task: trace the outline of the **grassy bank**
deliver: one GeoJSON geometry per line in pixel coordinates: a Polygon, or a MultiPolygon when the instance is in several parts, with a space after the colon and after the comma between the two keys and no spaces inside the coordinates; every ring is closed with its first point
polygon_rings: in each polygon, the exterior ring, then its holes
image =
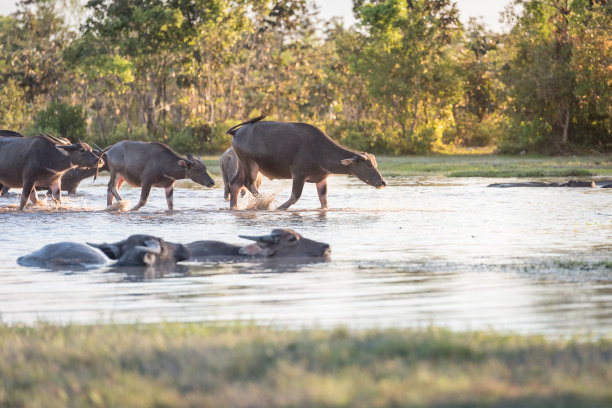
{"type": "Polygon", "coordinates": [[[586,342],[549,341],[542,338],[480,332],[456,334],[443,330],[375,330],[355,333],[344,330],[326,331],[280,331],[257,327],[214,327],[197,324],[165,324],[157,325],[38,327],[33,328],[0,326],[0,406],[47,407],[65,406],[84,407],[145,407],[160,406],[213,407],[324,406],[377,407],[391,406],[500,407],[610,407],[612,402],[612,341],[586,342]]]}
{"type": "Polygon", "coordinates": [[[544,156],[539,157],[484,155],[462,155],[460,156],[421,156],[383,157],[377,158],[378,164],[382,174],[388,176],[435,175],[466,177],[577,177],[612,176],[612,156],[604,156],[556,157],[544,156]]]}
{"type": "MultiPolygon", "coordinates": [[[[524,156],[473,155],[437,155],[433,156],[403,156],[399,157],[377,156],[378,167],[385,177],[398,176],[433,175],[464,177],[572,177],[585,178],[597,176],[608,176],[612,179],[612,156],[580,156],[576,157],[524,156]]],[[[205,156],[204,162],[213,174],[219,174],[218,156],[205,156]]]]}

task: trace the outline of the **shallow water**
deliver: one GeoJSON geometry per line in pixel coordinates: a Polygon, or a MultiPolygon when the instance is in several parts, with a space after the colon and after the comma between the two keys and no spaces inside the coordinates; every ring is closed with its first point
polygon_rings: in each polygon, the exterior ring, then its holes
{"type": "MultiPolygon", "coordinates": [[[[424,327],[433,325],[459,329],[489,329],[560,336],[580,334],[610,335],[612,315],[612,189],[562,188],[487,188],[488,183],[516,181],[512,179],[418,177],[388,178],[388,187],[379,191],[351,177],[338,176],[329,179],[329,211],[320,211],[315,186],[307,183],[301,200],[288,211],[229,211],[220,185],[210,190],[185,181],[176,184],[173,213],[167,211],[163,189],[153,189],[148,204],[136,213],[105,210],[106,177],[82,182],[77,197],[64,196],[61,209],[50,203],[17,212],[18,191],[0,201],[0,317],[6,324],[42,322],[71,323],[246,320],[281,327],[424,327]],[[16,259],[52,242],[114,242],[135,233],[149,233],[177,243],[211,238],[240,244],[239,234],[264,234],[277,227],[290,227],[307,237],[331,244],[331,261],[297,264],[279,262],[185,263],[173,271],[116,271],[109,266],[85,271],[55,271],[17,266],[16,259]]],[[[280,206],[289,196],[291,181],[264,181],[260,190],[280,206]]],[[[139,190],[124,186],[119,193],[133,205],[138,201],[139,190]]],[[[245,196],[239,203],[243,209],[252,205],[245,196]]]]}

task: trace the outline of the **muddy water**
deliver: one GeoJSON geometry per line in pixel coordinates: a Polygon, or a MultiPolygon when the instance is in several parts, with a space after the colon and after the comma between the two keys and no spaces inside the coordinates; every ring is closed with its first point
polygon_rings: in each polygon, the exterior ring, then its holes
{"type": "MultiPolygon", "coordinates": [[[[17,212],[18,192],[0,201],[0,319],[9,324],[42,321],[68,323],[188,321],[246,321],[284,327],[425,327],[431,325],[460,329],[486,329],[565,336],[579,334],[610,335],[612,317],[612,189],[529,188],[498,189],[485,186],[501,180],[426,177],[390,178],[388,188],[377,190],[349,177],[329,178],[329,211],[319,211],[315,186],[306,185],[302,199],[289,211],[228,211],[220,185],[210,190],[182,181],[175,191],[175,212],[167,212],[163,189],[153,190],[148,204],[137,213],[104,211],[107,178],[83,182],[76,197],[65,197],[61,209],[49,204],[17,212]],[[277,262],[185,263],[173,271],[118,271],[108,266],[81,272],[18,267],[16,259],[49,243],[62,241],[93,242],[116,241],[134,233],[150,233],[178,243],[210,238],[241,244],[240,234],[264,234],[277,227],[291,227],[305,236],[331,244],[331,261],[297,264],[277,262]]],[[[278,206],[290,195],[290,181],[264,181],[261,189],[278,206]]],[[[124,186],[120,192],[133,206],[138,200],[139,190],[124,186]]],[[[244,208],[250,205],[245,197],[239,204],[244,208]]]]}

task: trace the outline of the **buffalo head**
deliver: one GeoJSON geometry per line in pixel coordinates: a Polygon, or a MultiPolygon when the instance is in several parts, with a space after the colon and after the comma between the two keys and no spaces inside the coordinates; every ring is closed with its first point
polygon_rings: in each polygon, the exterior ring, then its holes
{"type": "Polygon", "coordinates": [[[95,244],[89,243],[87,244],[99,249],[110,258],[117,261],[115,265],[124,266],[137,266],[158,265],[171,263],[171,264],[188,259],[190,255],[188,248],[184,245],[167,242],[160,238],[148,235],[133,235],[122,241],[111,243],[95,244]]]}
{"type": "Polygon", "coordinates": [[[70,161],[72,165],[75,165],[80,167],[93,168],[97,167],[99,164],[99,157],[94,153],[89,145],[85,143],[76,143],[72,144],[59,144],[55,147],[70,157],[70,161]]]}
{"type": "Polygon", "coordinates": [[[274,257],[278,258],[283,257],[291,258],[312,257],[327,258],[330,253],[330,248],[328,244],[308,239],[290,229],[274,229],[269,235],[257,236],[239,236],[242,238],[256,241],[255,244],[248,245],[240,248],[240,255],[264,257],[274,257]]]}
{"type": "Polygon", "coordinates": [[[178,164],[185,169],[185,176],[189,178],[193,181],[199,184],[203,185],[207,187],[211,187],[215,185],[215,183],[211,176],[207,173],[207,169],[199,157],[197,160],[192,154],[187,154],[187,160],[179,160],[178,164]]]}
{"type": "Polygon", "coordinates": [[[381,188],[387,185],[377,168],[377,164],[374,155],[367,153],[355,153],[355,155],[349,158],[341,160],[341,163],[349,168],[349,173],[354,175],[366,183],[375,187],[381,188]]]}

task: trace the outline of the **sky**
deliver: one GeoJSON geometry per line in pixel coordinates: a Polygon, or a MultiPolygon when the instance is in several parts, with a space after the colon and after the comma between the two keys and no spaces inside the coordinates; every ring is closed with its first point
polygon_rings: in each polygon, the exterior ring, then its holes
{"type": "MultiPolygon", "coordinates": [[[[470,17],[482,17],[484,22],[488,28],[497,31],[502,31],[503,27],[499,20],[500,13],[512,0],[455,0],[460,11],[462,20],[465,24],[470,17]]],[[[351,25],[355,21],[352,13],[352,0],[315,0],[320,9],[320,16],[325,19],[337,16],[343,17],[347,26],[351,25]]],[[[7,15],[14,11],[16,0],[0,0],[0,15],[7,15]]]]}

